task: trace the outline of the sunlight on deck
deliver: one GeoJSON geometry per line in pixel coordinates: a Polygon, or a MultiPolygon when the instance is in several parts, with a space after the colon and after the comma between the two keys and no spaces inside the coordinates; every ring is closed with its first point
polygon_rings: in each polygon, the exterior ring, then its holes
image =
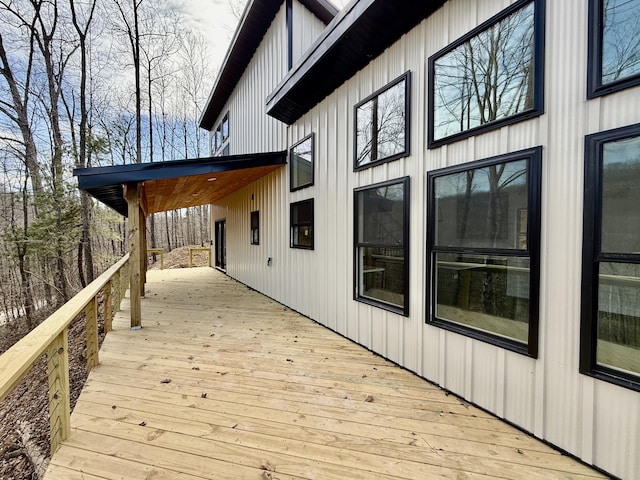
{"type": "Polygon", "coordinates": [[[66,479],[302,479],[446,479],[603,478],[597,472],[557,452],[486,413],[467,404],[300,315],[209,268],[149,271],[146,298],[142,300],[143,330],[130,331],[126,298],[100,351],[100,364],[92,373],[71,417],[72,435],[54,455],[45,480],[66,479]]]}

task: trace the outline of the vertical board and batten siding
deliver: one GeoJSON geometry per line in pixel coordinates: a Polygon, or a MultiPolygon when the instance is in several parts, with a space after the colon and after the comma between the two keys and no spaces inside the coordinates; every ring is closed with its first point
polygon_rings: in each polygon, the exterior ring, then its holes
{"type": "MultiPolygon", "coordinates": [[[[592,100],[586,100],[587,52],[587,0],[546,1],[545,100],[544,115],[430,150],[426,149],[428,57],[514,2],[508,0],[476,1],[451,0],[393,45],[286,130],[286,148],[313,132],[315,136],[315,185],[289,193],[289,169],[284,168],[239,191],[212,209],[213,219],[227,217],[228,236],[228,273],[237,279],[476,404],[595,466],[622,478],[640,479],[640,393],[578,374],[584,150],[585,135],[640,122],[638,107],[639,86],[592,100]],[[534,359],[426,324],[427,304],[425,277],[427,213],[426,172],[537,146],[543,146],[539,357],[534,359]],[[353,189],[403,176],[410,176],[410,310],[408,318],[353,300],[353,189]],[[408,70],[411,74],[411,156],[353,173],[354,105],[408,70]],[[289,249],[289,204],[309,198],[315,198],[315,251],[289,249]],[[261,245],[249,246],[249,211],[260,208],[261,245]],[[273,257],[273,266],[266,267],[266,256],[273,257]]],[[[273,149],[282,139],[264,139],[273,149]]],[[[263,98],[252,108],[265,108],[263,98]]]]}
{"type": "Polygon", "coordinates": [[[294,1],[292,5],[293,14],[292,18],[293,30],[292,53],[292,62],[294,66],[305,52],[319,36],[323,31],[326,25],[298,1],[294,1]]]}

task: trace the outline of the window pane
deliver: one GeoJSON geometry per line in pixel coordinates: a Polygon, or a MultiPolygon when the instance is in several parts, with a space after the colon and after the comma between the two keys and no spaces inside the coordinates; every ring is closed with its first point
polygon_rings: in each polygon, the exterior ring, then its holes
{"type": "Polygon", "coordinates": [[[360,208],[358,217],[359,227],[359,234],[358,243],[379,244],[388,244],[402,246],[404,230],[404,184],[394,184],[359,192],[358,204],[360,208]]]}
{"type": "Polygon", "coordinates": [[[296,225],[303,224],[310,225],[312,221],[313,215],[313,201],[305,201],[299,203],[292,206],[292,223],[296,225]]]}
{"type": "Polygon", "coordinates": [[[401,153],[405,151],[405,131],[406,127],[405,110],[405,81],[402,81],[379,95],[378,99],[377,118],[378,116],[377,125],[378,129],[377,142],[378,153],[376,158],[381,159],[401,153]]]}
{"type": "Polygon", "coordinates": [[[640,137],[604,143],[603,148],[602,223],[601,251],[611,253],[640,253],[640,188],[640,137]]]}
{"type": "Polygon", "coordinates": [[[528,341],[530,288],[529,283],[529,259],[509,257],[451,253],[436,253],[436,318],[480,330],[524,343],[528,341]]]}
{"type": "Polygon", "coordinates": [[[400,307],[404,307],[404,256],[402,248],[376,248],[360,247],[359,252],[359,296],[376,300],[400,307]]]}
{"type": "Polygon", "coordinates": [[[606,84],[632,76],[640,73],[640,0],[603,0],[602,29],[602,83],[606,84]]]}
{"type": "Polygon", "coordinates": [[[357,138],[357,154],[356,163],[358,166],[367,164],[372,162],[373,123],[374,117],[373,113],[374,109],[374,101],[370,101],[358,107],[356,112],[357,138]]]}
{"type": "Polygon", "coordinates": [[[602,262],[600,266],[598,293],[597,364],[635,374],[640,374],[640,265],[634,264],[612,263],[602,262]]]}
{"type": "Polygon", "coordinates": [[[487,248],[527,249],[528,176],[526,159],[498,164],[437,177],[434,179],[436,216],[435,221],[435,246],[444,246],[487,248]]]}
{"type": "Polygon", "coordinates": [[[292,243],[294,246],[313,247],[313,234],[311,225],[302,225],[298,226],[292,226],[292,243]]]}
{"type": "Polygon", "coordinates": [[[534,105],[534,2],[531,2],[434,61],[434,139],[437,140],[532,109],[534,105]]]}
{"type": "Polygon", "coordinates": [[[222,139],[225,140],[229,137],[229,124],[228,115],[225,115],[222,122],[222,139]]]}
{"type": "Polygon", "coordinates": [[[311,136],[293,148],[291,152],[291,166],[292,170],[291,187],[296,188],[306,185],[312,184],[313,180],[313,144],[312,137],[311,136]]]}

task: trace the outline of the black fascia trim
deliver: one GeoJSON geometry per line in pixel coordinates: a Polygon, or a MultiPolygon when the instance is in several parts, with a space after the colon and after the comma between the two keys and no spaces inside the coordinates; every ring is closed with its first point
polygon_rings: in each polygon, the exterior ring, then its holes
{"type": "MultiPolygon", "coordinates": [[[[250,61],[281,7],[283,0],[249,0],[224,59],[220,70],[199,121],[199,126],[206,130],[211,130],[227,102],[231,94],[236,87],[250,61]]],[[[328,24],[339,12],[325,0],[299,0],[305,7],[324,23],[328,24]]]]}
{"type": "Polygon", "coordinates": [[[73,170],[73,175],[78,177],[78,188],[82,190],[132,182],[157,180],[183,176],[190,176],[274,165],[286,165],[286,151],[275,152],[236,155],[224,157],[210,157],[162,162],[156,162],[100,167],[78,168],[73,170]]]}
{"type": "Polygon", "coordinates": [[[520,0],[505,9],[433,55],[428,60],[428,149],[432,149],[509,125],[521,122],[544,114],[544,98],[545,36],[545,22],[546,0],[520,0]],[[533,107],[529,110],[448,136],[438,140],[434,140],[434,98],[435,94],[434,85],[434,67],[435,61],[445,54],[454,49],[531,2],[534,2],[534,92],[533,107]]]}
{"type": "Polygon", "coordinates": [[[354,125],[353,156],[353,170],[357,171],[364,170],[382,164],[403,158],[411,155],[411,114],[411,71],[407,71],[382,87],[358,103],[353,108],[354,125]],[[401,82],[405,80],[405,151],[359,166],[357,164],[357,112],[359,107],[374,99],[401,82]]]}
{"type": "Polygon", "coordinates": [[[640,263],[639,255],[601,254],[602,206],[602,156],[604,143],[640,136],[640,123],[585,136],[583,238],[581,289],[580,340],[579,373],[613,384],[640,392],[640,375],[629,374],[604,366],[597,366],[597,323],[599,268],[599,263],[603,261],[615,261],[629,263],[640,263]]]}
{"type": "Polygon", "coordinates": [[[289,152],[289,169],[290,191],[291,192],[297,191],[302,189],[312,187],[315,183],[315,168],[316,170],[315,161],[315,136],[314,131],[290,147],[289,152]],[[305,142],[305,141],[311,137],[312,149],[312,163],[311,182],[293,188],[293,169],[294,165],[292,159],[293,150],[299,145],[305,142]]]}
{"type": "MultiPolygon", "coordinates": [[[[290,248],[300,249],[305,250],[314,250],[315,246],[315,208],[314,198],[313,198],[303,200],[299,201],[290,203],[290,248]],[[310,203],[311,207],[311,224],[312,238],[310,246],[297,245],[293,243],[293,210],[295,207],[310,203]]],[[[301,224],[297,224],[298,226],[301,224]]]]}
{"type": "Polygon", "coordinates": [[[427,196],[428,208],[425,285],[427,308],[425,322],[441,328],[534,358],[538,358],[539,342],[540,259],[541,205],[542,161],[542,146],[532,148],[431,171],[427,172],[427,196]],[[433,198],[435,191],[435,179],[439,177],[517,160],[527,160],[528,170],[527,181],[528,185],[527,240],[527,249],[458,248],[435,247],[435,232],[431,225],[436,213],[433,198]],[[529,257],[530,261],[529,283],[530,289],[528,340],[526,344],[493,334],[449,322],[436,317],[436,305],[433,301],[436,297],[436,286],[433,260],[434,248],[439,252],[456,252],[472,254],[520,257],[529,257]]]}
{"type": "MultiPolygon", "coordinates": [[[[354,190],[353,229],[353,250],[354,254],[353,269],[353,297],[354,301],[371,305],[407,317],[409,316],[410,294],[410,250],[409,246],[410,236],[410,176],[406,176],[353,189],[354,190]],[[358,258],[357,251],[359,247],[358,234],[358,193],[360,192],[397,184],[403,184],[404,194],[403,217],[404,215],[403,236],[404,266],[403,272],[404,290],[404,303],[402,307],[381,301],[361,296],[358,295],[358,258]]],[[[366,244],[367,247],[388,247],[390,244],[366,244]]]]}
{"type": "Polygon", "coordinates": [[[602,52],[603,38],[602,31],[604,26],[602,16],[603,4],[603,0],[589,0],[588,35],[587,98],[592,99],[632,87],[640,84],[640,73],[606,84],[602,84],[602,52]]]}
{"type": "Polygon", "coordinates": [[[308,50],[302,58],[275,88],[266,101],[267,114],[287,124],[292,124],[337,88],[376,58],[401,37],[431,15],[443,5],[446,0],[417,1],[413,0],[395,0],[391,2],[372,0],[361,0],[357,2],[351,2],[340,12],[308,50]]]}

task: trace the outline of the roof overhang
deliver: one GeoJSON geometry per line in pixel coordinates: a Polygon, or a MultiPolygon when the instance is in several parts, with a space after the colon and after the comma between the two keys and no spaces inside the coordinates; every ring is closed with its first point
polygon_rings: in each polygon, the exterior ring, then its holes
{"type": "MultiPolygon", "coordinates": [[[[200,119],[200,127],[207,130],[211,130],[230,96],[238,83],[284,0],[250,0],[245,8],[244,12],[225,57],[220,71],[200,119]]],[[[338,12],[334,6],[325,0],[297,0],[325,24],[329,23],[338,12]]]]}
{"type": "Polygon", "coordinates": [[[349,3],[333,20],[300,61],[293,68],[267,99],[267,114],[287,124],[293,123],[374,59],[401,37],[442,6],[447,0],[360,0],[349,3]]]}
{"type": "Polygon", "coordinates": [[[103,167],[81,168],[75,169],[73,173],[78,179],[78,188],[85,191],[104,204],[126,217],[128,213],[127,203],[124,197],[124,184],[137,182],[142,184],[142,203],[147,214],[214,203],[245,186],[281,167],[286,164],[286,151],[267,153],[204,158],[103,167]]]}

